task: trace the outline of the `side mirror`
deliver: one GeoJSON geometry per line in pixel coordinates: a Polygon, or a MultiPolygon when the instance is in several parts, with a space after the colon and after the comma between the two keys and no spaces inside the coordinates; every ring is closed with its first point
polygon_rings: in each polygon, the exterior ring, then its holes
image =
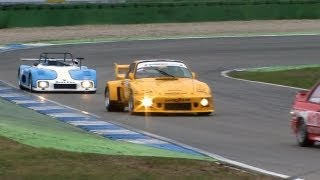
{"type": "Polygon", "coordinates": [[[196,73],[194,72],[192,72],[192,76],[195,80],[196,76],[196,73]]]}
{"type": "Polygon", "coordinates": [[[304,101],[307,97],[309,91],[304,91],[306,90],[302,91],[299,91],[296,95],[296,100],[299,101],[304,101]]]}
{"type": "Polygon", "coordinates": [[[133,80],[134,78],[134,73],[129,73],[128,77],[129,77],[130,80],[133,80]]]}
{"type": "Polygon", "coordinates": [[[74,60],[74,64],[80,67],[81,69],[81,63],[83,59],[84,61],[84,58],[80,57],[79,57],[74,60]]]}

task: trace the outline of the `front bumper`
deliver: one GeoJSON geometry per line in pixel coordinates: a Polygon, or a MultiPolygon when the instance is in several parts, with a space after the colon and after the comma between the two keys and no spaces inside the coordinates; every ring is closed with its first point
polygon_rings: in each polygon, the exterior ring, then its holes
{"type": "Polygon", "coordinates": [[[50,91],[63,92],[69,91],[72,92],[95,92],[96,90],[96,86],[94,83],[94,81],[89,80],[92,85],[92,87],[88,87],[86,88],[82,86],[82,83],[85,81],[89,81],[87,80],[74,80],[71,82],[58,82],[55,80],[38,80],[36,83],[36,87],[33,87],[33,91],[44,92],[52,92],[50,91]],[[48,86],[46,87],[39,87],[39,81],[44,81],[48,82],[48,86]]]}
{"type": "Polygon", "coordinates": [[[139,96],[134,98],[134,112],[142,112],[163,113],[210,113],[214,112],[214,108],[213,99],[212,97],[184,97],[180,98],[172,97],[159,97],[151,98],[152,100],[152,105],[148,107],[144,106],[142,102],[145,97],[143,96],[139,96]],[[209,102],[207,106],[202,106],[200,102],[204,98],[208,100],[208,102],[209,102]]]}

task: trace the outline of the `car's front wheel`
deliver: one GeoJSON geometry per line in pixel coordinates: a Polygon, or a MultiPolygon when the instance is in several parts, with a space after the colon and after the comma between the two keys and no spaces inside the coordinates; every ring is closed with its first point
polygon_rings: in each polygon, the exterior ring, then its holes
{"type": "Polygon", "coordinates": [[[131,94],[129,98],[128,105],[128,109],[130,113],[130,114],[134,114],[135,113],[134,110],[135,109],[134,104],[134,98],[132,94],[131,94]]]}
{"type": "Polygon", "coordinates": [[[296,136],[297,141],[300,146],[305,147],[312,146],[314,143],[314,141],[310,140],[308,137],[307,127],[304,121],[302,120],[301,119],[298,126],[298,130],[296,136]]]}
{"type": "Polygon", "coordinates": [[[33,92],[32,81],[32,76],[30,73],[28,83],[29,83],[29,87],[28,87],[30,92],[33,92]]]}

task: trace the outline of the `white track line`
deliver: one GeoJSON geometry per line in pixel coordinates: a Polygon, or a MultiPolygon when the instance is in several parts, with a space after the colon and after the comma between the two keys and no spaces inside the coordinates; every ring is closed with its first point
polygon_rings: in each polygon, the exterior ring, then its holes
{"type": "Polygon", "coordinates": [[[243,71],[247,69],[240,69],[242,70],[236,69],[232,69],[234,70],[228,70],[221,72],[221,75],[224,77],[231,79],[233,79],[241,81],[250,82],[260,84],[270,85],[279,87],[288,88],[299,90],[305,90],[307,89],[300,88],[289,86],[282,85],[270,83],[255,81],[243,79],[237,78],[232,77],[228,75],[229,72],[236,71],[243,71]]]}

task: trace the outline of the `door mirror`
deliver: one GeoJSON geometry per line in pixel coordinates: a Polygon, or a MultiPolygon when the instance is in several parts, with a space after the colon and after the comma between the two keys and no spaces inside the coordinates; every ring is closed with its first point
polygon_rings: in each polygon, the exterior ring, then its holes
{"type": "Polygon", "coordinates": [[[196,73],[194,72],[192,72],[192,76],[195,80],[196,76],[196,73]]]}
{"type": "Polygon", "coordinates": [[[133,80],[134,78],[134,73],[129,73],[128,76],[130,80],[133,80]]]}
{"type": "Polygon", "coordinates": [[[306,90],[302,91],[299,91],[296,95],[296,100],[299,101],[304,101],[307,97],[307,95],[309,91],[304,91],[306,90]]]}

